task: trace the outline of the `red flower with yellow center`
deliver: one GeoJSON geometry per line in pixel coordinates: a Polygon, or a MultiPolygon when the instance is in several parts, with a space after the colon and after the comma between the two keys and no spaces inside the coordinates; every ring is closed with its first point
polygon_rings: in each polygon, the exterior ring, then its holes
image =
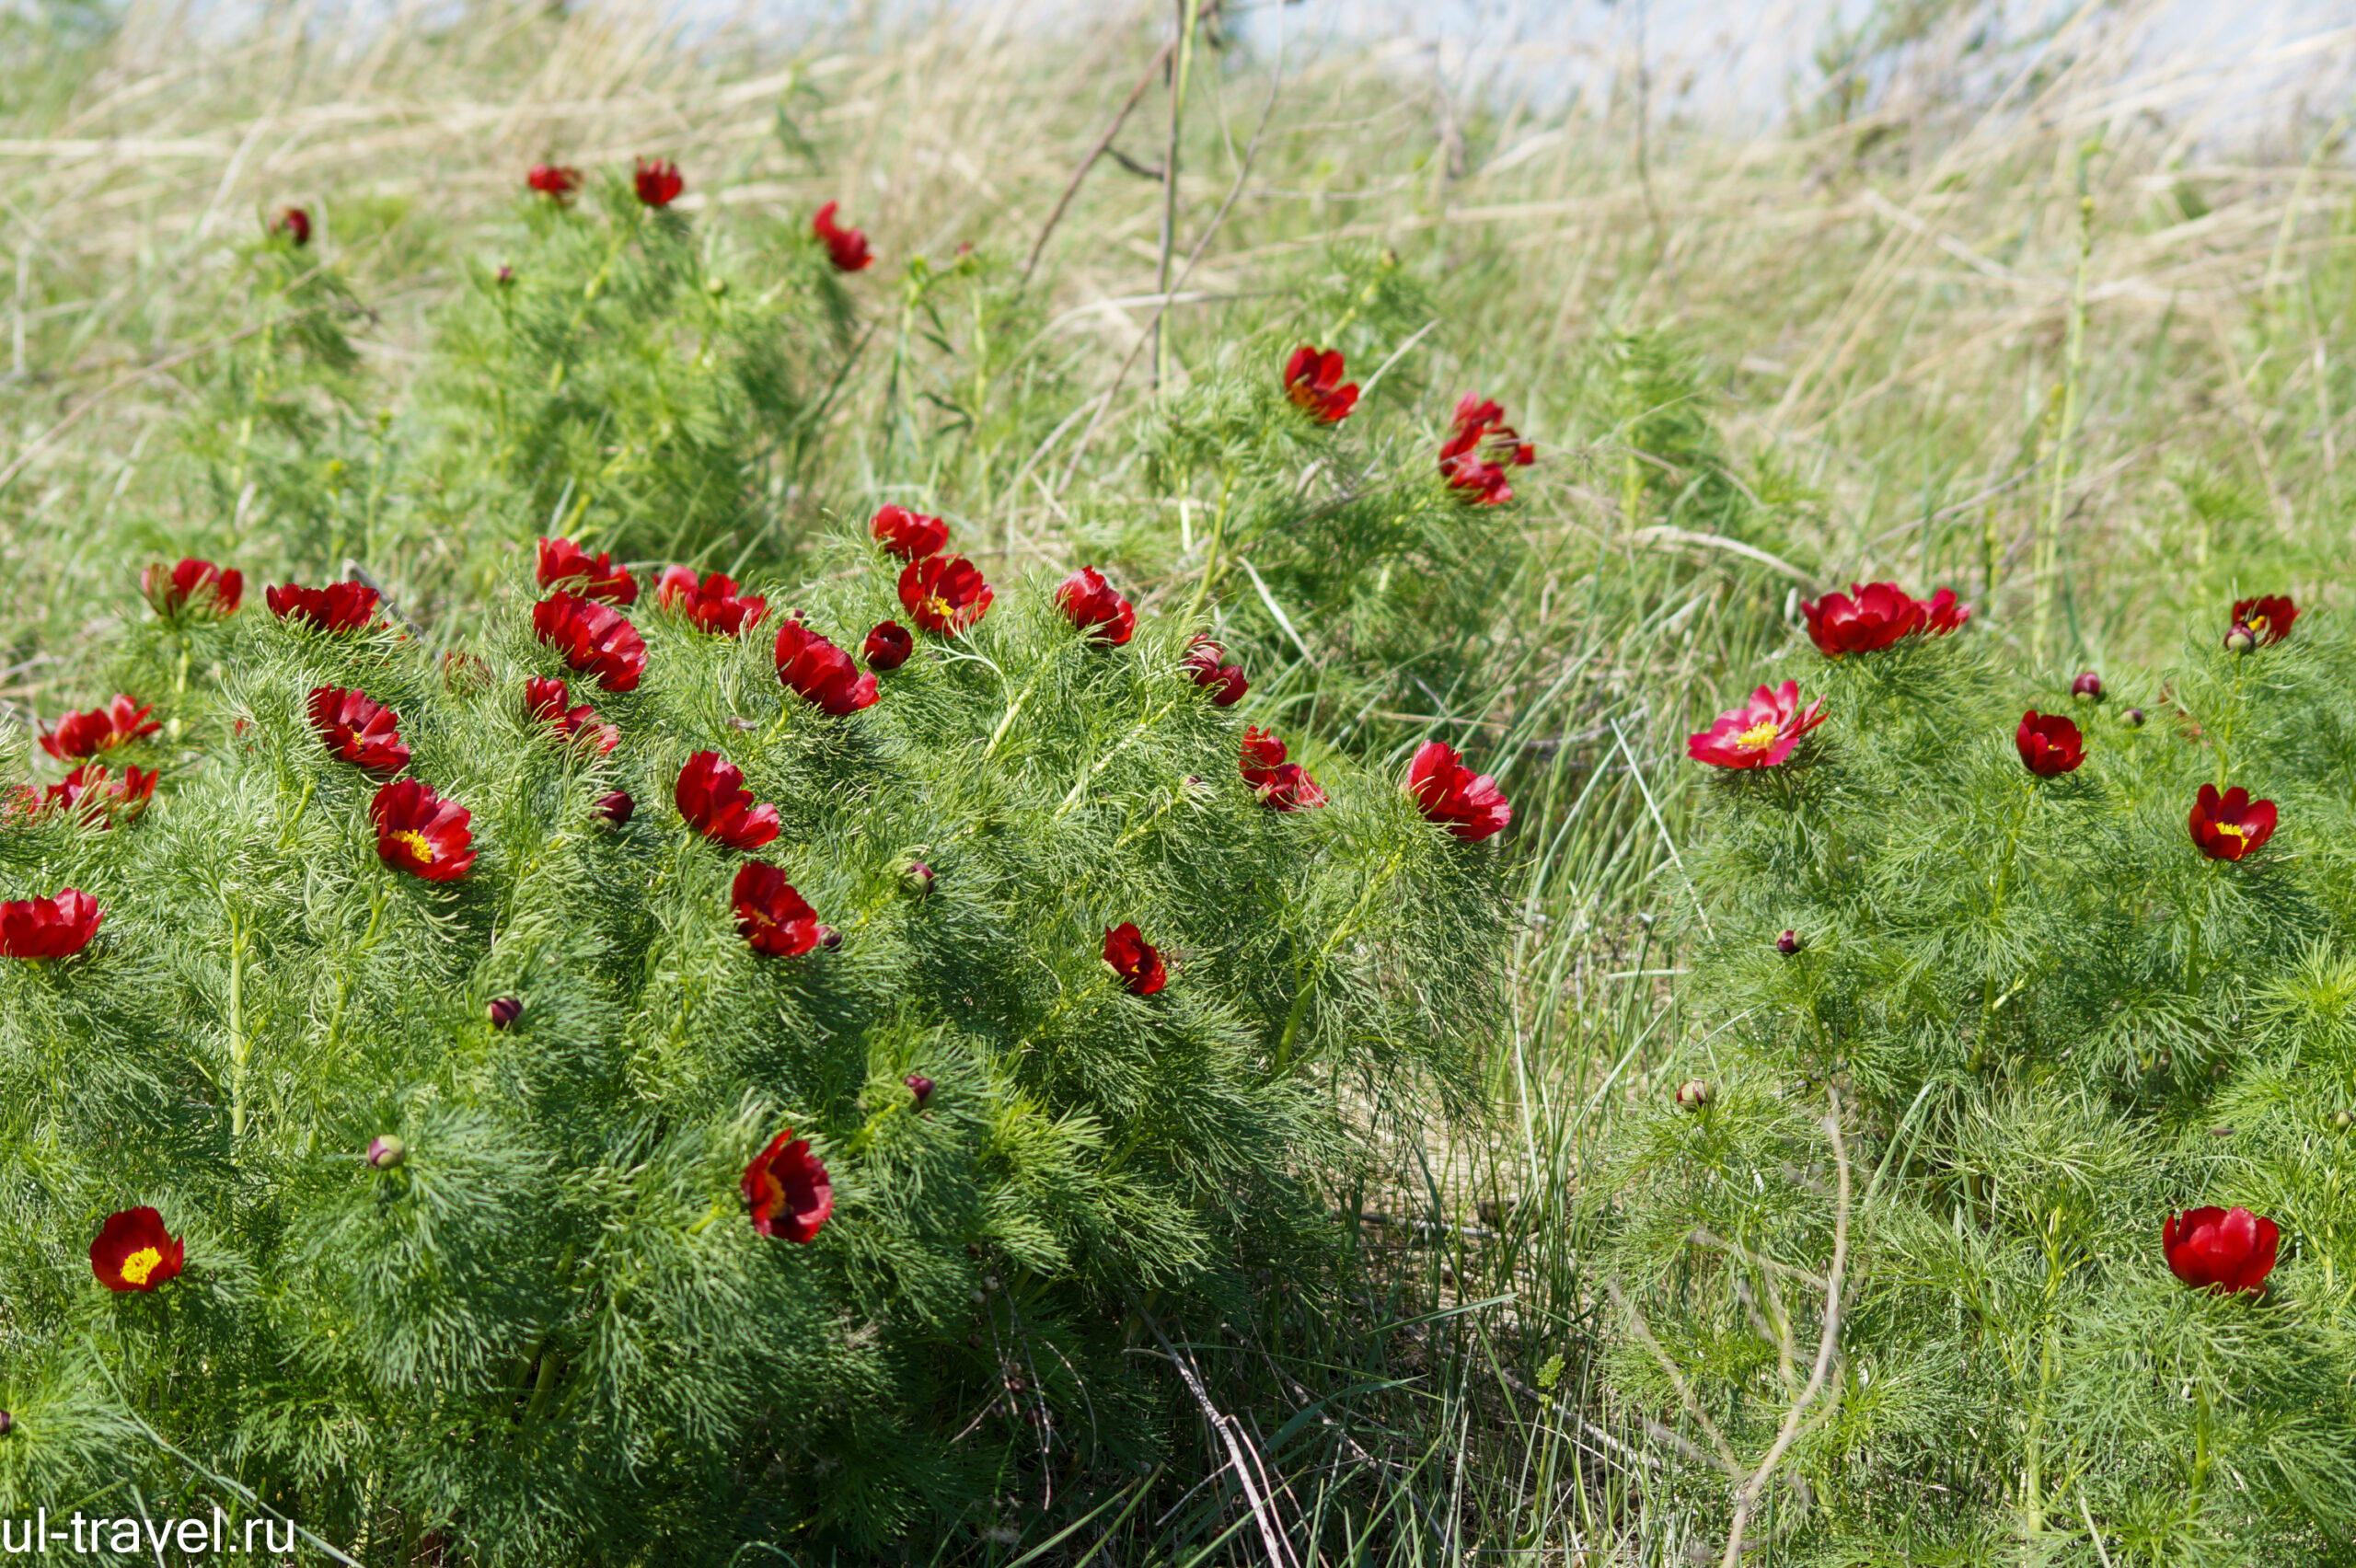
{"type": "Polygon", "coordinates": [[[26,960],[69,957],[82,951],[94,937],[105,915],[96,900],[77,889],[63,888],[54,897],[0,902],[0,956],[26,960]]]}
{"type": "Polygon", "coordinates": [[[634,189],[639,201],[647,207],[657,209],[665,207],[684,190],[684,178],[675,163],[665,160],[652,160],[641,157],[636,160],[634,174],[634,189]]]}
{"type": "Polygon", "coordinates": [[[739,930],[755,953],[763,956],[800,956],[819,946],[823,929],[813,908],[790,883],[781,869],[762,860],[750,860],[741,867],[733,882],[731,895],[739,930]]]}
{"type": "Polygon", "coordinates": [[[1284,812],[1323,806],[1327,799],[1322,788],[1299,763],[1287,762],[1287,745],[1272,733],[1256,727],[1249,727],[1242,744],[1239,768],[1242,778],[1256,791],[1265,808],[1284,812]]]}
{"type": "Polygon", "coordinates": [[[1803,710],[1798,706],[1798,683],[1786,680],[1779,687],[1760,686],[1744,707],[1722,712],[1708,731],[1689,736],[1689,758],[1722,768],[1741,769],[1778,766],[1789,756],[1800,738],[1823,722],[1827,715],[1822,698],[1803,710]]]}
{"type": "Polygon", "coordinates": [[[836,223],[839,202],[828,202],[814,213],[812,228],[814,235],[824,244],[832,264],[837,271],[849,272],[864,270],[872,259],[867,238],[861,230],[836,223]]]}
{"type": "Polygon", "coordinates": [[[946,637],[964,631],[983,618],[993,600],[993,592],[977,570],[963,557],[935,556],[910,563],[903,569],[896,586],[901,603],[923,630],[946,637]]]}
{"type": "Polygon", "coordinates": [[[538,640],[556,648],[573,672],[592,674],[603,689],[618,694],[636,689],[646,666],[646,649],[642,638],[628,619],[608,605],[560,590],[535,606],[532,618],[538,640]]]}
{"type": "Polygon", "coordinates": [[[2265,595],[2235,602],[2232,617],[2234,625],[2248,628],[2257,646],[2265,646],[2281,641],[2289,634],[2299,613],[2293,600],[2286,595],[2265,595]]]}
{"type": "Polygon", "coordinates": [[[1360,394],[1357,384],[1344,384],[1345,358],[1339,350],[1322,351],[1305,343],[1293,351],[1283,376],[1288,396],[1292,402],[1309,412],[1321,424],[1339,423],[1353,410],[1360,394]]]}
{"type": "Polygon", "coordinates": [[[717,571],[699,580],[696,571],[680,565],[666,569],[658,579],[656,600],[658,605],[683,616],[703,631],[733,637],[756,625],[766,616],[766,597],[739,594],[737,582],[717,571]]]}
{"type": "Polygon", "coordinates": [[[618,728],[611,723],[601,723],[592,705],[570,705],[567,683],[555,678],[533,677],[525,681],[525,698],[528,715],[550,725],[559,737],[568,743],[585,737],[599,755],[610,755],[618,744],[618,728]]]}
{"type": "Polygon", "coordinates": [[[168,569],[156,562],[142,570],[141,591],[158,616],[167,620],[223,618],[236,612],[241,601],[243,582],[241,571],[223,569],[209,560],[186,558],[168,569]]]}
{"type": "Polygon", "coordinates": [[[887,552],[906,561],[920,560],[940,552],[945,546],[949,531],[947,524],[941,518],[918,513],[896,504],[886,504],[877,511],[871,522],[872,536],[887,552]]]}
{"type": "Polygon", "coordinates": [[[105,765],[94,762],[80,765],[40,796],[29,788],[17,791],[17,807],[29,816],[48,808],[78,814],[83,823],[104,828],[138,820],[152,798],[159,775],[133,766],[126,767],[121,777],[113,776],[105,765]]]}
{"type": "Polygon", "coordinates": [[[745,1168],[741,1182],[756,1234],[804,1244],[814,1239],[832,1212],[833,1197],[829,1173],[803,1139],[798,1138],[791,1126],[777,1136],[745,1168]]]}
{"type": "Polygon", "coordinates": [[[1093,640],[1114,647],[1127,643],[1134,634],[1135,612],[1131,603],[1111,587],[1100,571],[1084,566],[1066,579],[1057,588],[1053,600],[1074,626],[1093,640]]]}
{"type": "Polygon", "coordinates": [[[1222,645],[1206,635],[1196,634],[1181,662],[1180,669],[1192,676],[1197,685],[1209,689],[1214,707],[1230,707],[1245,695],[1250,686],[1239,665],[1222,663],[1226,655],[1222,645]]]}
{"type": "Polygon", "coordinates": [[[90,1246],[89,1256],[94,1274],[104,1286],[114,1292],[151,1291],[181,1273],[185,1255],[181,1239],[169,1235],[157,1210],[144,1206],[110,1214],[90,1246]]]}
{"type": "Polygon", "coordinates": [[[2083,735],[2073,721],[2063,716],[2040,714],[2033,709],[2025,713],[2015,732],[2016,746],[2024,767],[2036,777],[2051,778],[2075,770],[2084,761],[2083,735]]]}
{"type": "Polygon", "coordinates": [[[366,628],[374,620],[380,598],[375,589],[362,583],[340,581],[317,589],[290,584],[268,587],[265,594],[267,607],[281,620],[303,622],[320,631],[339,634],[366,628]]]}
{"type": "Polygon", "coordinates": [[[1139,997],[1152,996],[1164,988],[1167,982],[1166,969],[1160,950],[1144,940],[1138,927],[1131,921],[1104,930],[1102,957],[1127,990],[1139,997]]]}
{"type": "Polygon", "coordinates": [[[2280,1233],[2277,1223],[2238,1206],[2229,1210],[2212,1206],[2172,1215],[2163,1224],[2163,1249],[2169,1268],[2186,1286],[2228,1294],[2258,1293],[2276,1262],[2280,1233]]]}
{"type": "Polygon", "coordinates": [[[710,750],[693,753],[679,773],[675,785],[675,801],[684,819],[698,832],[728,847],[747,850],[766,845],[779,836],[779,813],[774,804],[755,804],[745,784],[742,771],[710,750]]]}
{"type": "Polygon", "coordinates": [[[1483,840],[1504,829],[1511,821],[1511,808],[1492,777],[1477,775],[1462,766],[1460,754],[1437,740],[1422,746],[1412,760],[1406,788],[1425,816],[1467,842],[1483,840]]]}
{"type": "Polygon", "coordinates": [[[329,753],[368,771],[396,772],[409,764],[411,753],[398,732],[398,714],[378,704],[360,691],[325,686],[311,691],[307,706],[310,721],[329,753]]]}
{"type": "Polygon", "coordinates": [[[912,634],[895,621],[886,620],[872,628],[864,641],[863,653],[870,669],[878,673],[889,673],[901,667],[912,653],[914,644],[912,634]]]}
{"type": "Polygon", "coordinates": [[[460,880],[467,875],[476,858],[471,847],[470,811],[439,796],[417,779],[406,778],[386,784],[376,792],[371,808],[380,858],[388,865],[435,883],[460,880]]]}
{"type": "Polygon", "coordinates": [[[781,626],[773,650],[780,682],[829,715],[841,716],[870,707],[877,700],[877,678],[872,674],[860,674],[849,655],[828,640],[803,626],[799,621],[790,619],[781,626]]]}
{"type": "Polygon", "coordinates": [[[2212,784],[2201,785],[2188,820],[2194,845],[2212,859],[2237,860],[2255,851],[2269,838],[2277,824],[2277,808],[2271,801],[2253,801],[2245,788],[2234,787],[2221,795],[2212,784]]]}
{"type": "Polygon", "coordinates": [[[547,197],[559,205],[568,205],[582,183],[582,176],[576,168],[547,164],[535,164],[527,172],[527,185],[530,190],[547,197]]]}
{"type": "Polygon", "coordinates": [[[1450,487],[1468,493],[1473,504],[1502,504],[1514,497],[1507,474],[1507,467],[1529,466],[1534,462],[1534,445],[1520,439],[1514,428],[1503,422],[1503,409],[1496,401],[1467,394],[1461,399],[1451,418],[1452,434],[1439,449],[1439,468],[1450,487]]]}
{"type": "Polygon", "coordinates": [[[149,718],[153,705],[137,705],[130,696],[118,694],[105,708],[64,715],[54,727],[41,732],[38,739],[43,750],[59,761],[79,761],[156,733],[162,726],[149,718]]]}
{"type": "Polygon", "coordinates": [[[625,567],[615,564],[606,551],[591,557],[570,538],[541,537],[537,541],[536,576],[541,589],[560,586],[580,596],[623,607],[634,604],[640,591],[636,581],[625,567]]]}

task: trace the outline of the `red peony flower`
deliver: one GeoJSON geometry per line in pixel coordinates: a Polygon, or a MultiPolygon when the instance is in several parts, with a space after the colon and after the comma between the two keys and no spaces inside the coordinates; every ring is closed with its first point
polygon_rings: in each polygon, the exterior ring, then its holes
{"type": "Polygon", "coordinates": [[[634,180],[637,198],[647,207],[659,209],[665,207],[680,194],[684,188],[683,177],[675,163],[664,160],[651,160],[641,157],[636,160],[634,180]]]}
{"type": "Polygon", "coordinates": [[[780,834],[778,808],[771,804],[755,804],[745,786],[743,771],[710,751],[695,752],[680,771],[675,785],[675,801],[684,819],[698,832],[731,848],[748,850],[771,843],[780,834]]]}
{"type": "Polygon", "coordinates": [[[825,1166],[790,1127],[776,1136],[745,1168],[741,1182],[756,1234],[804,1244],[814,1239],[829,1216],[834,1203],[830,1179],[825,1166]]]}
{"type": "Polygon", "coordinates": [[[1135,610],[1128,601],[1110,586],[1101,572],[1093,568],[1083,567],[1066,579],[1056,591],[1055,601],[1074,626],[1095,640],[1116,646],[1127,643],[1134,634],[1135,610]]]}
{"type": "Polygon", "coordinates": [[[1512,426],[1503,423],[1503,409],[1496,402],[1468,394],[1461,399],[1451,418],[1453,433],[1439,450],[1439,467],[1449,486],[1469,493],[1474,504],[1498,504],[1513,499],[1506,468],[1534,463],[1534,445],[1521,440],[1512,426]]]}
{"type": "Polygon", "coordinates": [[[311,236],[311,219],[306,209],[298,206],[287,206],[281,211],[271,226],[271,233],[287,236],[294,248],[299,248],[307,245],[311,236]]]}
{"type": "Polygon", "coordinates": [[[2265,646],[2279,642],[2289,634],[2299,612],[2292,599],[2284,595],[2265,595],[2235,602],[2231,617],[2235,626],[2247,628],[2257,646],[2265,646]]]}
{"type": "Polygon", "coordinates": [[[53,897],[0,902],[0,956],[24,960],[68,957],[82,951],[93,938],[104,917],[104,911],[89,895],[71,887],[63,889],[53,897]]]}
{"type": "Polygon", "coordinates": [[[138,706],[130,696],[118,694],[104,709],[67,713],[38,737],[42,749],[59,761],[75,761],[97,755],[159,732],[161,725],[149,718],[153,705],[138,706]]]}
{"type": "Polygon", "coordinates": [[[860,674],[850,656],[828,640],[803,626],[798,620],[789,619],[780,628],[773,651],[780,682],[830,715],[841,716],[871,706],[878,699],[875,675],[860,674]]]}
{"type": "Polygon", "coordinates": [[[1952,589],[1941,588],[1936,590],[1932,599],[1923,603],[1925,634],[1943,637],[1959,629],[1969,622],[1972,613],[1971,605],[1960,603],[1952,589]]]}
{"type": "Polygon", "coordinates": [[[535,606],[533,619],[538,640],[556,647],[572,671],[593,674],[604,690],[618,693],[635,690],[646,666],[646,644],[632,624],[615,608],[560,590],[535,606]]]}
{"type": "Polygon", "coordinates": [[[2280,1228],[2273,1219],[2257,1216],[2245,1208],[2202,1207],[2169,1216],[2163,1227],[2163,1251],[2171,1272],[2187,1286],[2228,1294],[2259,1292],[2277,1258],[2280,1228]]]}
{"type": "Polygon", "coordinates": [[[1511,823],[1511,807],[1490,776],[1477,776],[1461,765],[1460,754],[1438,741],[1424,744],[1412,760],[1406,788],[1425,816],[1468,842],[1486,839],[1511,823]]]}
{"type": "Polygon", "coordinates": [[[441,797],[414,778],[402,778],[380,787],[370,808],[377,835],[377,852],[387,864],[432,882],[458,881],[467,875],[476,858],[471,847],[470,813],[467,808],[441,797]]]}
{"type": "Polygon", "coordinates": [[[614,790],[602,795],[591,807],[592,815],[615,829],[626,825],[634,814],[635,801],[627,791],[614,790]]]}
{"type": "Polygon", "coordinates": [[[537,543],[537,581],[543,590],[559,585],[580,596],[620,606],[634,605],[639,592],[638,584],[627,569],[613,563],[608,553],[601,552],[593,558],[569,538],[541,538],[537,543]]]}
{"type": "Polygon", "coordinates": [[[180,1274],[185,1253],[181,1239],[168,1234],[156,1209],[144,1206],[110,1214],[89,1248],[89,1256],[94,1274],[101,1284],[114,1292],[150,1291],[180,1274]]]}
{"type": "Polygon", "coordinates": [[[573,167],[536,163],[527,172],[527,185],[530,190],[547,197],[560,206],[569,204],[582,183],[582,175],[573,167]]]}
{"type": "Polygon", "coordinates": [[[1144,940],[1138,928],[1134,923],[1126,922],[1103,931],[1103,958],[1131,993],[1140,997],[1151,996],[1165,987],[1168,975],[1160,951],[1144,940]]]}
{"type": "Polygon", "coordinates": [[[1722,768],[1739,769],[1778,766],[1788,757],[1801,737],[1823,722],[1827,716],[1821,698],[1803,711],[1798,707],[1798,683],[1787,680],[1778,687],[1759,686],[1746,706],[1722,712],[1708,731],[1689,736],[1689,758],[1722,768]]]}
{"type": "Polygon", "coordinates": [[[1357,384],[1342,384],[1345,358],[1340,350],[1321,351],[1306,343],[1293,351],[1283,377],[1289,400],[1309,412],[1321,424],[1339,423],[1353,410],[1360,394],[1357,384]]]}
{"type": "Polygon", "coordinates": [[[947,524],[940,518],[918,513],[895,504],[887,504],[879,509],[871,522],[872,536],[891,554],[910,562],[937,554],[944,548],[949,531],[947,524]]]}
{"type": "Polygon", "coordinates": [[[873,628],[865,640],[863,652],[870,669],[879,673],[890,673],[904,664],[913,651],[913,634],[895,621],[887,620],[873,628]]]}
{"type": "Polygon", "coordinates": [[[618,727],[601,721],[591,705],[570,705],[568,684],[559,679],[534,677],[525,681],[525,709],[530,716],[551,725],[558,736],[569,744],[586,736],[598,755],[610,755],[618,744],[618,727]]]}
{"type": "Polygon", "coordinates": [[[1322,806],[1327,799],[1322,788],[1299,764],[1287,762],[1287,746],[1272,733],[1256,727],[1249,727],[1242,741],[1239,767],[1242,778],[1257,791],[1265,807],[1284,812],[1322,806]]]}
{"type": "Polygon", "coordinates": [[[747,861],[733,879],[731,896],[740,931],[756,953],[764,956],[800,956],[817,947],[823,929],[812,907],[787,881],[781,869],[762,860],[747,861]]]}
{"type": "Polygon", "coordinates": [[[18,790],[17,804],[28,814],[50,808],[78,814],[83,823],[110,828],[118,820],[126,824],[138,820],[151,801],[159,775],[130,766],[120,778],[112,775],[107,766],[96,762],[80,765],[38,797],[29,788],[18,790]]]}
{"type": "Polygon", "coordinates": [[[242,572],[199,559],[184,559],[167,570],[158,562],[142,570],[140,590],[158,615],[168,621],[182,618],[211,620],[233,615],[242,600],[242,572]]]}
{"type": "Polygon", "coordinates": [[[715,572],[699,581],[696,571],[680,565],[666,569],[658,579],[656,600],[659,606],[682,614],[703,631],[733,637],[757,623],[765,617],[768,601],[762,596],[738,594],[738,584],[726,575],[715,572]]]}
{"type": "Polygon", "coordinates": [[[1922,630],[1927,616],[1924,606],[1890,582],[1877,582],[1861,586],[1853,583],[1850,596],[1830,592],[1819,601],[1803,601],[1801,606],[1811,640],[1827,657],[1877,651],[1922,630]]]}
{"type": "Polygon", "coordinates": [[[358,582],[336,582],[317,590],[292,584],[266,588],[265,598],[270,611],[283,620],[301,621],[328,633],[341,633],[364,628],[372,623],[380,598],[375,589],[358,582]]]}
{"type": "Polygon", "coordinates": [[[2189,819],[2191,838],[2201,853],[2213,859],[2239,860],[2267,842],[2277,825],[2277,810],[2272,801],[2252,801],[2246,788],[2235,787],[2221,796],[2213,785],[2202,784],[2189,819]]]}
{"type": "Polygon", "coordinates": [[[2057,715],[2042,715],[2032,709],[2025,714],[2016,731],[2015,742],[2023,765],[2036,777],[2051,778],[2074,770],[2084,762],[2083,736],[2072,719],[2057,715]]]}
{"type": "Polygon", "coordinates": [[[356,690],[324,686],[310,692],[308,709],[310,722],[330,754],[371,771],[396,772],[408,765],[411,753],[398,733],[398,715],[356,690]]]}
{"type": "Polygon", "coordinates": [[[1223,708],[1231,706],[1248,692],[1249,683],[1239,665],[1222,663],[1225,654],[1221,645],[1207,636],[1197,634],[1181,662],[1181,669],[1191,675],[1197,685],[1210,689],[1213,705],[1223,708]]]}
{"type": "Polygon", "coordinates": [[[813,220],[813,232],[824,244],[836,270],[848,272],[864,270],[872,259],[866,236],[860,230],[837,225],[835,216],[839,204],[830,201],[818,210],[813,220]]]}
{"type": "Polygon", "coordinates": [[[952,635],[966,630],[982,619],[992,603],[993,592],[976,569],[964,557],[935,556],[910,563],[903,569],[898,581],[898,594],[903,605],[924,630],[938,635],[952,635]]]}

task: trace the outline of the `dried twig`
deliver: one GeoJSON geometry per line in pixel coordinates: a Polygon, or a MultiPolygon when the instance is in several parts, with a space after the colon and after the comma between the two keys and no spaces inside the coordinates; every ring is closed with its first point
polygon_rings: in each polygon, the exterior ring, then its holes
{"type": "Polygon", "coordinates": [[[1034,271],[1047,241],[1059,224],[1091,167],[1110,151],[1112,144],[1156,76],[1162,73],[1177,40],[1173,40],[1158,52],[1093,147],[1080,163],[1042,228],[1023,265],[1022,276],[1026,282],[1034,271]]]}
{"type": "Polygon", "coordinates": [[[1227,1468],[1233,1470],[1257,1528],[1272,1568],[1297,1568],[1277,1521],[1272,1499],[1264,1493],[1265,1475],[1238,1422],[1218,1411],[1209,1396],[1192,1358],[1178,1350],[1151,1314],[1140,1304],[1134,1309],[1157,1340],[1195,1401],[1206,1420],[1219,1437],[1227,1452],[1227,1468]]]}

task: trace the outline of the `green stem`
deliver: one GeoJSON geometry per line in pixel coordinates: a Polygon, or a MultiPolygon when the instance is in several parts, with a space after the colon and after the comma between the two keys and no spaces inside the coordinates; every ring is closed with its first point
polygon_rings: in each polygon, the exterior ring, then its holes
{"type": "Polygon", "coordinates": [[[233,911],[230,917],[232,949],[229,991],[229,1046],[232,1070],[231,1128],[233,1138],[242,1138],[246,1129],[246,1084],[248,1044],[245,1031],[243,1002],[243,984],[248,948],[248,929],[233,911]]]}
{"type": "Polygon", "coordinates": [[[1215,517],[1204,568],[1188,605],[1184,620],[1189,624],[1198,624],[1221,564],[1224,531],[1235,476],[1233,468],[1223,470],[1220,497],[1215,517]]]}
{"type": "MultiPolygon", "coordinates": [[[[2079,415],[2085,364],[2084,344],[2095,204],[2091,195],[2080,195],[2081,248],[2068,317],[2068,343],[2062,403],[2054,447],[2048,504],[2038,545],[2037,604],[2033,648],[2040,661],[2049,655],[2061,529],[2066,500],[2072,443],[2079,415]]],[[[2082,189],[2085,173],[2083,156],[2078,166],[2082,189]]]]}
{"type": "Polygon", "coordinates": [[[1164,298],[1155,322],[1154,379],[1157,389],[1167,384],[1169,369],[1169,338],[1172,314],[1167,306],[1176,240],[1181,132],[1191,63],[1192,42],[1198,19],[1200,0],[1180,0],[1180,29],[1172,72],[1171,115],[1163,173],[1163,210],[1161,214],[1156,292],[1164,298]]]}

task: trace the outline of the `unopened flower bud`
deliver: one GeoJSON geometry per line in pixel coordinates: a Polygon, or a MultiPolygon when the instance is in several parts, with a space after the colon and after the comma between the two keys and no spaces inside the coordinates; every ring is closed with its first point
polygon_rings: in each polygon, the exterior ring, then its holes
{"type": "Polygon", "coordinates": [[[496,276],[496,283],[502,288],[512,287],[517,276],[511,265],[502,265],[498,270],[496,276]]]}
{"type": "Polygon", "coordinates": [[[2345,1131],[2352,1125],[2356,1125],[2356,1114],[2352,1114],[2350,1111],[2344,1109],[2336,1113],[2331,1119],[2332,1124],[2336,1129],[2345,1131]]]}
{"type": "Polygon", "coordinates": [[[911,896],[920,898],[928,896],[932,889],[935,879],[933,869],[923,860],[911,860],[903,866],[900,874],[901,885],[911,896]]]}
{"type": "Polygon", "coordinates": [[[2098,702],[2104,698],[2103,684],[2097,673],[2089,671],[2080,674],[2073,683],[2072,695],[2075,699],[2098,702]]]}
{"type": "Polygon", "coordinates": [[[1697,1078],[1686,1080],[1679,1085],[1675,1091],[1675,1102],[1680,1109],[1697,1110],[1710,1103],[1715,1094],[1710,1082],[1697,1078]]]}
{"type": "Polygon", "coordinates": [[[904,1083],[914,1097],[916,1106],[920,1109],[926,1105],[935,1087],[932,1079],[921,1074],[910,1073],[904,1079],[904,1083]]]}
{"type": "Polygon", "coordinates": [[[618,828],[628,824],[634,813],[635,805],[633,798],[625,791],[616,790],[600,797],[592,808],[592,814],[611,826],[618,828]]]}
{"type": "Polygon", "coordinates": [[[376,1136],[369,1145],[365,1156],[365,1162],[371,1169],[381,1170],[397,1169],[404,1163],[407,1152],[406,1142],[397,1135],[387,1134],[376,1136]]]}
{"type": "Polygon", "coordinates": [[[1774,947],[1779,953],[1787,956],[1796,953],[1803,945],[1803,940],[1795,930],[1785,929],[1775,939],[1774,947]]]}
{"type": "Polygon", "coordinates": [[[713,298],[722,297],[727,294],[729,286],[727,280],[720,277],[714,277],[708,280],[705,285],[706,293],[713,298]]]}
{"type": "Polygon", "coordinates": [[[520,1017],[524,1006],[518,997],[502,997],[493,999],[488,1004],[487,1012],[490,1022],[494,1029],[504,1030],[511,1028],[520,1017]]]}
{"type": "Polygon", "coordinates": [[[0,1410],[0,1436],[5,1436],[12,1431],[15,1424],[13,1414],[6,1410],[0,1410]]]}
{"type": "Polygon", "coordinates": [[[841,933],[832,927],[822,925],[818,928],[817,946],[830,951],[840,947],[843,940],[841,933]]]}
{"type": "Polygon", "coordinates": [[[2237,655],[2246,654],[2253,650],[2257,641],[2255,631],[2246,623],[2236,620],[2224,637],[2223,645],[2226,650],[2237,655]]]}
{"type": "Polygon", "coordinates": [[[2145,715],[2140,709],[2131,708],[2121,715],[2122,721],[2131,728],[2140,728],[2145,723],[2145,715]]]}

